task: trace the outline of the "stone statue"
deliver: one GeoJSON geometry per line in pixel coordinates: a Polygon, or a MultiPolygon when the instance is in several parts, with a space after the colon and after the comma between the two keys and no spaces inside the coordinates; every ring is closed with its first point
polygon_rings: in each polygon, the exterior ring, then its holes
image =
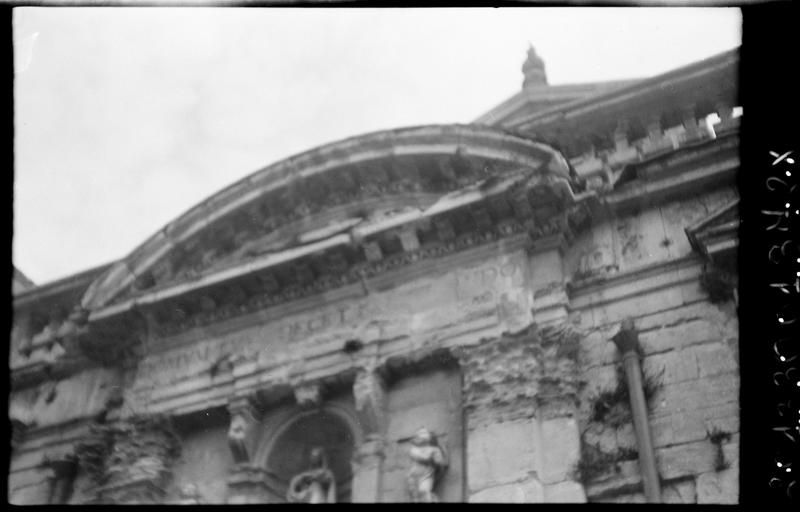
{"type": "Polygon", "coordinates": [[[326,454],[323,448],[316,447],[311,450],[309,469],[296,475],[291,479],[287,493],[287,500],[292,503],[308,503],[312,504],[336,502],[336,484],[334,474],[329,468],[326,454]]]}
{"type": "Polygon", "coordinates": [[[250,423],[243,413],[238,413],[233,415],[228,434],[228,441],[235,463],[248,462],[250,455],[248,451],[248,439],[250,431],[250,423]]]}
{"type": "Polygon", "coordinates": [[[415,434],[411,441],[411,446],[409,453],[412,463],[407,478],[408,489],[412,502],[418,502],[433,503],[438,502],[438,497],[433,491],[448,465],[445,452],[439,445],[435,435],[425,428],[421,428],[415,434]]]}

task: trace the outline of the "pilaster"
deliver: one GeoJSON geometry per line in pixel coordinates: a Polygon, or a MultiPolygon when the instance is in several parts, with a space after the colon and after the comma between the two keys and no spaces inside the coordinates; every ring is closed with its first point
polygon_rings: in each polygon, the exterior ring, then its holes
{"type": "Polygon", "coordinates": [[[172,466],[180,451],[179,440],[174,430],[170,419],[163,417],[135,417],[114,425],[106,430],[110,451],[102,465],[103,473],[102,484],[97,490],[96,503],[127,504],[151,504],[163,502],[172,476],[172,466]]]}
{"type": "Polygon", "coordinates": [[[576,361],[579,335],[569,324],[561,323],[539,328],[534,324],[522,332],[483,342],[475,347],[460,347],[454,351],[462,366],[464,389],[464,404],[467,432],[467,467],[468,501],[510,502],[585,501],[583,487],[573,479],[573,469],[580,459],[580,439],[576,416],[579,381],[576,361]]]}
{"type": "Polygon", "coordinates": [[[353,392],[358,420],[363,429],[363,443],[357,447],[353,457],[353,476],[351,502],[364,503],[368,502],[375,503],[380,501],[382,466],[384,455],[386,420],[386,390],[384,381],[375,367],[369,367],[358,370],[353,385],[353,392]]]}

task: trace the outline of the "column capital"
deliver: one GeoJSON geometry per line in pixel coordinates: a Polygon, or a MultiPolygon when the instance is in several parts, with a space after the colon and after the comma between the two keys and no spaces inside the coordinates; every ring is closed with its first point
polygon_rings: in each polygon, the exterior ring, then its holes
{"type": "Polygon", "coordinates": [[[318,407],[322,401],[322,385],[318,382],[296,382],[292,384],[294,394],[297,404],[303,407],[318,407]]]}

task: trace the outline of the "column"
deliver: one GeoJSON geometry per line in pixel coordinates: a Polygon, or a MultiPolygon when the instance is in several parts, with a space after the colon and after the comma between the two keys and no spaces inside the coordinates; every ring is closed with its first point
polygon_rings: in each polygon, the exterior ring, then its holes
{"type": "Polygon", "coordinates": [[[66,455],[56,459],[50,460],[46,460],[44,465],[50,469],[51,473],[51,490],[49,504],[66,504],[72,494],[73,486],[78,467],[77,460],[74,455],[66,455]]]}
{"type": "Polygon", "coordinates": [[[172,465],[180,452],[179,438],[174,430],[170,419],[163,417],[135,417],[120,422],[113,427],[111,434],[112,448],[104,466],[105,483],[98,491],[98,502],[117,504],[149,504],[162,503],[166,495],[166,488],[170,481],[172,465]]]}
{"type": "Polygon", "coordinates": [[[562,253],[565,242],[564,235],[560,233],[552,236],[534,241],[529,250],[531,271],[529,281],[533,297],[533,306],[532,310],[533,322],[538,325],[545,325],[555,322],[562,322],[567,317],[569,300],[566,291],[562,253]]]}
{"type": "Polygon", "coordinates": [[[230,417],[230,427],[228,433],[228,443],[235,464],[231,470],[228,480],[228,489],[227,504],[267,503],[280,502],[284,500],[274,497],[266,483],[268,476],[263,468],[256,466],[255,453],[258,441],[258,428],[261,418],[261,412],[256,405],[253,396],[238,396],[230,399],[228,406],[230,417]]]}
{"type": "Polygon", "coordinates": [[[363,430],[364,438],[361,446],[357,447],[353,462],[353,475],[351,501],[357,503],[375,503],[380,501],[382,466],[384,455],[386,420],[386,395],[385,384],[381,376],[372,368],[364,368],[359,370],[354,381],[353,390],[358,418],[363,430]]]}

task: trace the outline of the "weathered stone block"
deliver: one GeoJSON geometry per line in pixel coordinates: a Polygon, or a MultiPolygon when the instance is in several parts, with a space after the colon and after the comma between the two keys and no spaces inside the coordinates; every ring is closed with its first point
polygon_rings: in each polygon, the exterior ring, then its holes
{"type": "Polygon", "coordinates": [[[626,317],[637,317],[652,314],[679,306],[685,303],[682,287],[676,286],[653,292],[647,292],[627,297],[600,307],[593,308],[591,312],[594,319],[594,325],[598,327],[619,322],[626,317]]]}
{"type": "Polygon", "coordinates": [[[666,410],[656,410],[653,414],[668,413],[664,415],[658,415],[651,417],[651,428],[654,446],[659,447],[694,441],[699,441],[705,439],[709,432],[717,428],[726,432],[734,433],[739,431],[739,404],[734,402],[726,404],[688,411],[671,413],[666,410]]]}
{"type": "Polygon", "coordinates": [[[47,480],[43,480],[29,485],[17,487],[9,490],[8,500],[11,505],[35,505],[48,504],[50,489],[50,485],[47,480]]]}
{"type": "Polygon", "coordinates": [[[645,495],[642,493],[631,493],[619,495],[603,497],[596,500],[592,500],[592,502],[603,503],[646,503],[647,501],[645,495]]]}
{"type": "Polygon", "coordinates": [[[550,503],[586,503],[586,496],[584,488],[580,483],[572,481],[567,481],[545,486],[544,490],[545,502],[550,503]]]}
{"type": "Polygon", "coordinates": [[[718,472],[709,472],[699,475],[697,479],[697,503],[702,504],[735,504],[739,502],[739,485],[738,465],[726,470],[718,472]]]}
{"type": "Polygon", "coordinates": [[[659,469],[659,473],[663,479],[675,479],[691,475],[694,475],[714,470],[716,458],[716,448],[709,440],[704,440],[660,449],[656,450],[657,465],[659,469]]]}
{"type": "Polygon", "coordinates": [[[642,362],[642,369],[645,375],[660,376],[662,384],[670,384],[698,378],[698,370],[694,355],[690,350],[675,350],[662,354],[655,354],[644,358],[642,362]]]}
{"type": "Polygon", "coordinates": [[[721,340],[723,336],[720,328],[715,322],[704,319],[700,319],[674,326],[641,333],[639,338],[642,348],[646,354],[665,351],[671,348],[680,348],[699,343],[721,340]]]}
{"type": "Polygon", "coordinates": [[[446,431],[450,421],[451,413],[445,402],[439,401],[431,403],[423,403],[417,406],[394,412],[390,417],[387,432],[387,436],[390,440],[407,439],[413,436],[416,431],[421,427],[425,427],[434,432],[439,434],[446,431]]]}
{"type": "Polygon", "coordinates": [[[735,355],[727,343],[722,342],[720,343],[712,343],[699,346],[694,349],[699,370],[699,376],[704,377],[713,376],[725,373],[738,371],[738,364],[736,360],[735,355]]]}
{"type": "Polygon", "coordinates": [[[577,421],[573,418],[565,417],[546,420],[541,423],[541,443],[542,461],[540,474],[540,480],[545,484],[549,484],[567,480],[580,459],[580,435],[577,421]]]}
{"type": "Polygon", "coordinates": [[[469,503],[540,503],[544,501],[544,489],[541,483],[533,479],[523,483],[511,484],[488,488],[473,494],[469,499],[469,503]]]}
{"type": "Polygon", "coordinates": [[[409,376],[394,384],[388,392],[387,401],[387,409],[391,412],[407,409],[423,403],[431,403],[448,399],[452,393],[457,393],[460,385],[460,377],[455,372],[437,371],[418,376],[409,376]]]}
{"type": "Polygon", "coordinates": [[[670,504],[692,504],[697,503],[696,487],[694,479],[690,479],[669,485],[665,485],[662,489],[662,502],[670,504]]]}
{"type": "Polygon", "coordinates": [[[738,375],[730,373],[707,378],[681,382],[664,386],[657,396],[654,411],[657,414],[685,412],[700,409],[714,407],[728,403],[738,402],[739,394],[739,380],[738,375]]]}
{"type": "Polygon", "coordinates": [[[540,447],[536,445],[539,438],[538,422],[534,419],[492,424],[476,429],[468,433],[467,445],[468,469],[468,483],[472,492],[526,478],[533,472],[538,471],[538,458],[540,454],[540,447]]]}
{"type": "Polygon", "coordinates": [[[621,461],[616,464],[613,472],[606,473],[604,477],[599,477],[592,481],[591,485],[585,490],[590,501],[595,501],[599,498],[624,494],[642,490],[642,482],[641,473],[638,461],[621,461]]]}

